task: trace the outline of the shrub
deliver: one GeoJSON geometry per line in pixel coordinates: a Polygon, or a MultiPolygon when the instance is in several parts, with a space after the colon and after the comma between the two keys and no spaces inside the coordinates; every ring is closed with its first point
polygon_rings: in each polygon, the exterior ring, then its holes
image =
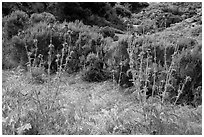
{"type": "MultiPolygon", "coordinates": [[[[2,48],[3,46],[2,51],[2,69],[9,69],[17,67],[19,64],[19,60],[17,60],[17,62],[15,57],[17,53],[15,48],[10,44],[10,41],[9,43],[4,41],[3,43],[2,41],[2,48]]],[[[17,59],[19,59],[18,57],[17,59]]]]}
{"type": "Polygon", "coordinates": [[[39,54],[43,55],[44,66],[47,68],[49,67],[48,60],[49,62],[49,54],[51,57],[51,68],[52,72],[57,71],[57,55],[62,55],[63,52],[63,58],[61,63],[68,63],[67,66],[63,66],[70,70],[71,72],[75,72],[81,69],[85,63],[82,58],[86,58],[87,55],[91,52],[98,54],[102,58],[103,54],[102,41],[102,35],[99,34],[99,29],[98,32],[91,31],[97,29],[84,25],[82,22],[76,21],[75,22],[65,23],[60,24],[56,22],[55,23],[47,24],[47,22],[42,22],[34,24],[18,35],[12,38],[12,45],[18,52],[13,51],[13,54],[15,54],[17,62],[21,62],[21,65],[25,64],[28,60],[28,57],[26,56],[26,52],[30,53],[30,57],[35,61],[39,54]],[[27,51],[26,48],[24,48],[27,47],[27,51]]]}
{"type": "Polygon", "coordinates": [[[201,45],[197,45],[193,48],[188,50],[184,50],[178,57],[179,58],[175,59],[176,67],[175,69],[177,74],[177,79],[180,79],[179,83],[184,83],[184,81],[188,76],[190,79],[185,85],[182,93],[178,101],[178,103],[183,103],[192,104],[195,96],[194,95],[194,91],[200,86],[202,86],[202,60],[201,45]]]}
{"type": "Polygon", "coordinates": [[[116,42],[115,41],[115,45],[112,44],[108,49],[104,58],[105,61],[108,66],[109,69],[112,73],[113,79],[116,80],[117,83],[119,83],[119,85],[124,87],[128,87],[132,86],[132,82],[130,81],[131,77],[126,74],[127,70],[129,70],[129,56],[127,51],[128,45],[128,38],[123,38],[116,42]]]}
{"type": "Polygon", "coordinates": [[[119,39],[119,38],[116,34],[113,38],[114,41],[118,41],[119,39]]]}
{"type": "Polygon", "coordinates": [[[156,21],[157,27],[163,29],[161,28],[166,28],[171,26],[171,24],[174,24],[182,21],[182,18],[180,16],[171,14],[172,13],[167,13],[165,14],[160,14],[160,15],[156,17],[156,21]]]}
{"type": "Polygon", "coordinates": [[[30,23],[33,24],[38,23],[42,21],[43,22],[52,23],[56,21],[55,16],[50,13],[44,12],[39,14],[37,13],[33,13],[30,18],[30,23]]]}
{"type": "Polygon", "coordinates": [[[12,61],[13,59],[16,63],[17,61],[19,65],[25,66],[25,65],[28,61],[27,52],[26,54],[25,44],[23,40],[18,37],[20,36],[14,36],[12,39],[12,43],[11,41],[13,48],[14,49],[16,50],[12,51],[11,58],[12,56],[12,61]]]}
{"type": "Polygon", "coordinates": [[[184,49],[186,49],[189,48],[187,49],[194,47],[197,43],[198,42],[194,39],[192,38],[188,38],[184,37],[186,38],[180,38],[177,44],[180,51],[184,49]]]}
{"type": "Polygon", "coordinates": [[[136,31],[138,34],[142,35],[143,34],[147,34],[149,31],[149,34],[152,30],[153,32],[155,28],[155,24],[154,21],[150,19],[146,19],[146,21],[145,19],[141,25],[140,25],[136,31]]]}
{"type": "Polygon", "coordinates": [[[107,27],[103,27],[100,31],[100,32],[103,36],[104,38],[108,37],[112,37],[112,39],[115,35],[114,29],[113,31],[110,27],[106,26],[107,27]]]}
{"type": "Polygon", "coordinates": [[[121,16],[124,17],[130,17],[131,15],[131,11],[123,6],[124,5],[116,4],[114,8],[116,10],[116,14],[121,16]]]}
{"type": "MultiPolygon", "coordinates": [[[[21,62],[22,62],[25,64],[28,60],[27,54],[30,53],[30,55],[29,55],[33,60],[41,54],[42,56],[43,54],[43,59],[45,62],[46,65],[48,62],[48,54],[50,49],[49,46],[51,44],[54,46],[51,54],[52,58],[51,59],[52,65],[53,63],[52,69],[56,69],[55,63],[56,55],[60,52],[61,52],[63,40],[63,36],[61,31],[60,33],[60,28],[56,27],[58,26],[53,26],[53,28],[49,28],[49,27],[46,22],[42,22],[37,24],[25,30],[25,32],[18,36],[12,38],[12,44],[18,52],[14,52],[16,55],[16,53],[20,53],[18,58],[21,58],[21,62]],[[54,31],[51,29],[55,29],[55,31],[54,31]],[[25,46],[26,48],[27,46],[27,52],[26,50],[25,46]]],[[[52,70],[55,71],[57,70],[52,70]]]]}
{"type": "Polygon", "coordinates": [[[25,12],[21,11],[16,11],[14,12],[13,12],[9,15],[4,17],[2,23],[3,23],[3,27],[6,29],[4,29],[6,34],[6,38],[9,39],[13,37],[11,36],[17,35],[19,31],[21,31],[27,27],[28,21],[29,20],[28,16],[25,12]]]}
{"type": "Polygon", "coordinates": [[[86,67],[84,71],[83,69],[82,75],[82,79],[89,82],[100,82],[108,79],[109,77],[109,76],[108,72],[104,71],[103,68],[104,63],[103,62],[96,54],[92,53],[91,53],[87,56],[86,63],[86,67]]]}

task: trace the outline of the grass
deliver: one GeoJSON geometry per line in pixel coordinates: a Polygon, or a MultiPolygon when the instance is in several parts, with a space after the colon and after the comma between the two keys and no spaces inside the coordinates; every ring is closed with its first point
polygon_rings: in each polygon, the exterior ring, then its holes
{"type": "MultiPolygon", "coordinates": [[[[137,101],[133,95],[125,94],[124,90],[132,90],[130,89],[123,89],[109,81],[98,83],[88,83],[81,80],[79,75],[71,76],[65,76],[61,77],[59,89],[56,89],[58,83],[59,82],[55,82],[53,77],[51,81],[50,93],[47,95],[47,88],[46,84],[37,84],[29,83],[26,73],[18,73],[10,71],[3,71],[3,86],[2,90],[3,108],[3,117],[5,120],[3,123],[3,134],[7,134],[11,132],[9,128],[7,128],[13,124],[13,133],[17,132],[21,126],[18,124],[26,124],[31,123],[32,126],[36,124],[36,128],[38,125],[38,134],[94,134],[92,135],[101,134],[177,134],[202,134],[202,106],[197,108],[190,108],[187,106],[180,106],[164,105],[156,101],[149,99],[146,103],[142,105],[137,101]],[[38,97],[41,105],[37,105],[33,99],[27,100],[20,94],[24,94],[32,93],[33,90],[40,91],[38,97]],[[49,97],[50,101],[54,100],[55,107],[48,109],[46,107],[49,97]],[[44,112],[42,114],[36,110],[38,110],[37,106],[41,107],[44,112]],[[38,121],[32,121],[35,113],[38,121]],[[56,90],[59,90],[57,97],[54,97],[56,90]],[[33,116],[28,114],[33,111],[33,116]],[[16,114],[11,113],[16,111],[16,114]]],[[[37,96],[33,95],[34,99],[37,96]]]]}

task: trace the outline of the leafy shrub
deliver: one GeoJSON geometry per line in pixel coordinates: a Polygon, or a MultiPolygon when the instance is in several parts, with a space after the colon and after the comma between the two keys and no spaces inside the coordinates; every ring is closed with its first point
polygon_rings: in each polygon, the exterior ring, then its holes
{"type": "Polygon", "coordinates": [[[136,31],[138,34],[142,35],[143,34],[147,34],[149,32],[150,33],[151,31],[151,34],[153,30],[154,32],[155,27],[155,25],[154,21],[150,19],[146,19],[146,21],[145,19],[141,25],[140,24],[136,31]]]}
{"type": "Polygon", "coordinates": [[[109,76],[108,72],[104,71],[103,68],[104,63],[103,62],[96,54],[92,53],[90,53],[87,57],[86,62],[86,66],[87,66],[85,70],[83,70],[82,77],[83,80],[90,82],[100,82],[108,79],[109,77],[109,76]]]}
{"type": "Polygon", "coordinates": [[[103,36],[104,38],[108,37],[112,37],[112,39],[115,35],[114,29],[113,31],[110,27],[103,27],[100,31],[100,32],[103,36]]]}
{"type": "Polygon", "coordinates": [[[197,45],[192,49],[183,51],[178,57],[175,61],[177,68],[176,66],[177,79],[181,79],[180,83],[183,82],[186,77],[189,77],[190,79],[186,85],[185,85],[182,93],[178,101],[183,103],[192,104],[192,103],[194,99],[194,93],[199,86],[202,86],[202,60],[201,45],[197,45]]]}
{"type": "Polygon", "coordinates": [[[4,30],[6,34],[6,38],[9,39],[13,37],[11,36],[17,35],[19,31],[21,31],[27,27],[28,21],[29,20],[28,16],[25,12],[21,11],[16,11],[14,12],[13,12],[9,15],[4,17],[2,23],[3,23],[3,27],[5,28],[4,30]]]}
{"type": "Polygon", "coordinates": [[[118,41],[119,39],[119,38],[116,34],[113,38],[114,41],[118,41]]]}
{"type": "Polygon", "coordinates": [[[29,57],[30,56],[33,60],[34,59],[40,55],[40,54],[43,55],[43,59],[45,62],[46,65],[48,62],[48,54],[50,49],[49,45],[51,44],[54,46],[51,54],[52,58],[51,57],[52,67],[53,71],[56,71],[56,66],[54,65],[55,63],[56,55],[60,52],[61,52],[63,40],[63,36],[61,31],[60,33],[60,28],[58,28],[55,26],[52,27],[54,28],[49,28],[49,27],[46,22],[42,22],[37,24],[25,30],[25,32],[18,36],[11,38],[13,39],[12,44],[17,50],[19,51],[15,53],[22,53],[18,55],[20,59],[21,57],[21,61],[25,64],[28,60],[27,54],[30,53],[29,57]],[[51,30],[54,29],[55,29],[55,31],[51,30]],[[27,46],[27,50],[26,52],[26,48],[27,46]]]}
{"type": "MultiPolygon", "coordinates": [[[[10,44],[12,42],[4,41],[2,43],[2,69],[9,69],[17,67],[19,65],[19,61],[18,63],[19,60],[17,60],[16,62],[15,58],[16,60],[15,56],[17,53],[15,48],[10,44]]],[[[20,58],[16,58],[18,59],[20,58]]]]}
{"type": "Polygon", "coordinates": [[[33,13],[30,18],[31,25],[32,24],[38,23],[42,21],[43,22],[52,23],[56,21],[55,16],[50,13],[44,12],[39,14],[37,13],[33,13]]]}
{"type": "Polygon", "coordinates": [[[156,17],[156,20],[157,28],[161,28],[162,31],[162,28],[166,28],[171,26],[171,24],[174,24],[182,21],[182,18],[180,16],[171,14],[169,13],[165,13],[167,14],[160,14],[160,15],[156,17]]]}
{"type": "Polygon", "coordinates": [[[180,38],[177,44],[180,51],[184,49],[186,49],[189,48],[187,49],[194,47],[197,43],[197,41],[195,39],[191,38],[180,38]]]}
{"type": "Polygon", "coordinates": [[[126,73],[129,68],[129,56],[127,51],[128,45],[128,38],[123,38],[116,42],[115,41],[115,45],[112,44],[108,49],[104,58],[105,62],[107,63],[109,68],[112,73],[114,80],[117,80],[115,81],[121,85],[119,86],[130,87],[132,84],[131,80],[130,82],[131,76],[128,76],[126,73]]]}
{"type": "Polygon", "coordinates": [[[121,16],[124,17],[130,17],[131,15],[131,11],[123,6],[124,5],[116,4],[114,8],[116,10],[116,14],[121,16]]]}

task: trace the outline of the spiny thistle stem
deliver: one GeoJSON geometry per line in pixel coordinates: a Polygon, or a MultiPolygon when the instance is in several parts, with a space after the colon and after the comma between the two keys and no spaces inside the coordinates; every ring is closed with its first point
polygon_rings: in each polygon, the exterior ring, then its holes
{"type": "Polygon", "coordinates": [[[152,96],[153,98],[154,94],[156,87],[156,70],[157,72],[156,67],[156,48],[154,45],[154,57],[153,70],[154,68],[153,73],[153,87],[152,92],[152,96]]]}
{"type": "Polygon", "coordinates": [[[183,92],[185,86],[188,81],[191,81],[191,79],[188,75],[185,79],[184,83],[182,85],[181,89],[178,90],[178,95],[176,96],[176,100],[175,100],[174,104],[175,106],[180,96],[183,92]]]}
{"type": "Polygon", "coordinates": [[[37,64],[37,54],[38,48],[37,43],[38,45],[38,41],[39,40],[35,39],[34,40],[35,51],[34,56],[33,66],[34,68],[37,64]]]}

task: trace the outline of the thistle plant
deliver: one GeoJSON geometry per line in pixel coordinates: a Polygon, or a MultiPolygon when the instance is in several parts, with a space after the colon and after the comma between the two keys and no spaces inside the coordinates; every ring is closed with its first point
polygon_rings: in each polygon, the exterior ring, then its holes
{"type": "Polygon", "coordinates": [[[179,85],[178,94],[176,97],[176,99],[174,103],[175,106],[180,96],[183,92],[185,86],[188,81],[191,81],[191,77],[189,76],[188,75],[185,79],[184,83],[179,85]]]}

